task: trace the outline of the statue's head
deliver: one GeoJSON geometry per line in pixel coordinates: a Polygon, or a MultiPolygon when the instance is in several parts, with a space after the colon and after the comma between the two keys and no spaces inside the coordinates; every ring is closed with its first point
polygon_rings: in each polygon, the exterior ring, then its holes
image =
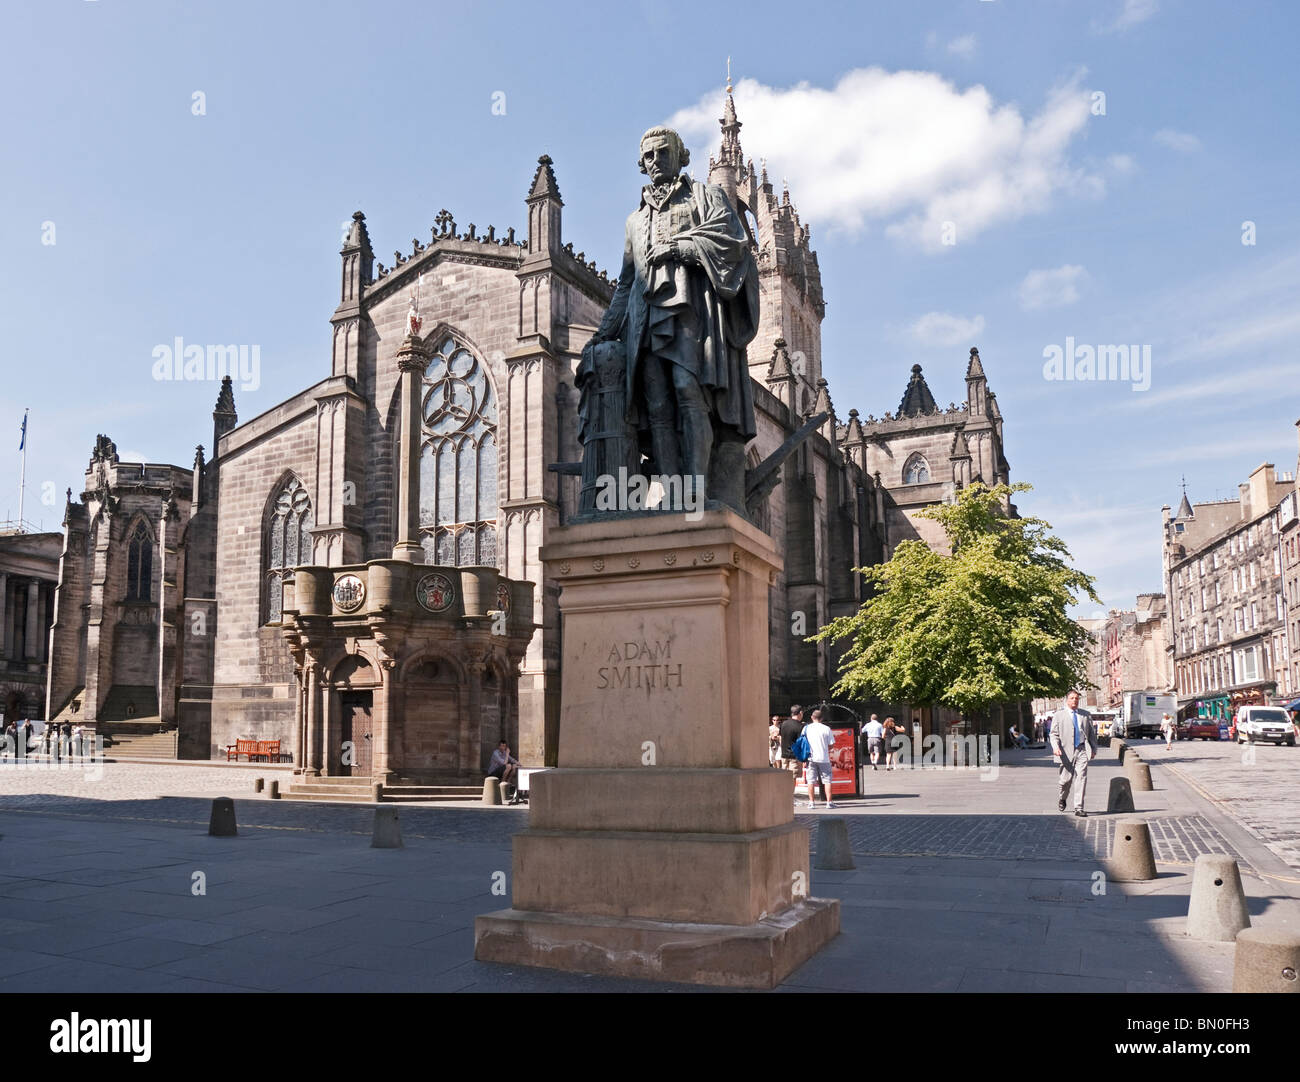
{"type": "Polygon", "coordinates": [[[678,133],[668,127],[659,126],[649,129],[643,136],[640,145],[639,167],[641,172],[647,174],[654,183],[661,184],[677,176],[680,171],[689,164],[690,154],[678,133]]]}

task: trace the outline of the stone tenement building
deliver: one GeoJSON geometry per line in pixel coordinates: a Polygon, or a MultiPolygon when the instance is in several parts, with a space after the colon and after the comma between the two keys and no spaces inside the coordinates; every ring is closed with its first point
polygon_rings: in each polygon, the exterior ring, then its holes
{"type": "Polygon", "coordinates": [[[27,533],[7,529],[0,532],[0,726],[12,720],[45,718],[45,694],[49,656],[49,632],[54,616],[54,600],[62,538],[59,533],[27,533]]]}
{"type": "Polygon", "coordinates": [[[1292,690],[1281,555],[1282,503],[1294,494],[1294,476],[1277,474],[1272,463],[1263,463],[1239,487],[1239,499],[1190,504],[1185,492],[1177,512],[1171,516],[1169,506],[1162,507],[1164,572],[1170,624],[1169,649],[1181,716],[1230,716],[1240,703],[1265,703],[1278,694],[1289,698],[1292,690]]]}
{"type": "Polygon", "coordinates": [[[1120,709],[1125,691],[1156,691],[1163,694],[1172,686],[1169,674],[1166,635],[1167,606],[1164,594],[1138,594],[1134,610],[1112,610],[1104,620],[1099,631],[1104,670],[1099,701],[1105,707],[1116,710],[1120,709]]]}
{"type": "MultiPolygon", "coordinates": [[[[1298,479],[1296,486],[1290,489],[1279,504],[1279,546],[1282,568],[1282,582],[1283,600],[1286,617],[1283,639],[1283,655],[1285,663],[1285,674],[1283,688],[1286,697],[1293,700],[1300,692],[1300,457],[1295,475],[1298,479]]],[[[1297,422],[1297,436],[1300,437],[1300,422],[1297,422]]]]}
{"type": "MultiPolygon", "coordinates": [[[[577,507],[579,478],[550,472],[551,463],[578,461],[574,372],[613,292],[613,281],[563,237],[563,201],[551,158],[541,156],[526,195],[527,231],[459,224],[448,210],[388,266],[376,261],[363,214],[357,212],[343,247],[330,353],[318,383],[240,425],[229,380],[217,400],[211,459],[200,448],[192,468],[119,463],[110,439],[97,443],[80,501],[68,503],[49,709],[80,701],[86,721],[150,714],[179,725],[182,754],[207,758],[239,738],[278,739],[308,771],[416,779],[477,776],[498,736],[507,737],[525,763],[553,762],[559,713],[558,582],[544,580],[537,551],[577,507]],[[509,615],[504,635],[490,634],[501,613],[509,615]]],[[[772,710],[827,696],[838,659],[792,630],[803,613],[804,635],[862,604],[862,583],[852,568],[881,562],[903,538],[935,538],[914,515],[967,483],[1007,481],[1000,412],[974,348],[965,362],[966,402],[940,409],[916,365],[895,416],[839,419],[824,372],[820,332],[825,306],[816,253],[794,204],[742,155],[734,101],[726,94],[719,156],[708,163],[708,180],[724,189],[748,226],[760,275],[762,324],[748,357],[759,432],[746,454],[755,465],[817,412],[830,416],[789,460],[757,520],[784,556],[784,571],[773,588],[769,631],[772,710]]]]}

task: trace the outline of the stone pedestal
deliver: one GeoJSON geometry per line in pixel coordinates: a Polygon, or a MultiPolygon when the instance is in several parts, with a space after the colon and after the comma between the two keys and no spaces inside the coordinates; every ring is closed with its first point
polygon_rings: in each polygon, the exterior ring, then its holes
{"type": "Polygon", "coordinates": [[[768,590],[781,563],[766,535],[730,511],[717,509],[689,522],[684,514],[645,515],[584,523],[556,530],[541,554],[548,576],[560,581],[563,642],[559,768],[531,776],[530,828],[513,839],[513,907],[476,919],[476,959],[595,973],[743,987],[773,987],[839,932],[838,901],[810,899],[809,829],[793,823],[793,777],[767,767],[768,669],[768,590]]]}

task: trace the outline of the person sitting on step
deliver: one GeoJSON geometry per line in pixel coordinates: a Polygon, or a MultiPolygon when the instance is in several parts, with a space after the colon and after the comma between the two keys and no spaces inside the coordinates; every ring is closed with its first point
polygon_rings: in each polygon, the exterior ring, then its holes
{"type": "Polygon", "coordinates": [[[501,782],[503,799],[509,791],[509,802],[514,803],[516,798],[516,787],[514,783],[519,764],[517,759],[511,755],[508,742],[503,738],[499,743],[497,749],[492,753],[489,764],[489,776],[497,778],[501,782]]]}

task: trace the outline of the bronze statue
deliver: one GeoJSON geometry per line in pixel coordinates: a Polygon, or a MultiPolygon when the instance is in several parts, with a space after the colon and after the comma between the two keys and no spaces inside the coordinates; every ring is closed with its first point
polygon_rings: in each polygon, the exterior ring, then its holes
{"type": "Polygon", "coordinates": [[[641,139],[639,167],[651,180],[642,190],[640,206],[626,220],[624,262],[609,309],[584,353],[576,381],[581,389],[580,430],[584,443],[584,494],[588,485],[587,472],[608,472],[625,462],[646,475],[679,478],[704,490],[704,496],[746,514],[745,445],[756,433],[746,346],[756,335],[759,313],[758,276],[748,234],[722,188],[692,181],[681,173],[690,156],[676,131],[656,126],[641,139]],[[606,409],[612,402],[594,394],[599,372],[622,358],[623,425],[612,424],[607,413],[598,420],[591,413],[598,400],[606,409]],[[591,449],[594,462],[587,468],[588,437],[597,431],[625,445],[591,449]],[[602,343],[617,343],[620,348],[612,354],[602,343]]]}

